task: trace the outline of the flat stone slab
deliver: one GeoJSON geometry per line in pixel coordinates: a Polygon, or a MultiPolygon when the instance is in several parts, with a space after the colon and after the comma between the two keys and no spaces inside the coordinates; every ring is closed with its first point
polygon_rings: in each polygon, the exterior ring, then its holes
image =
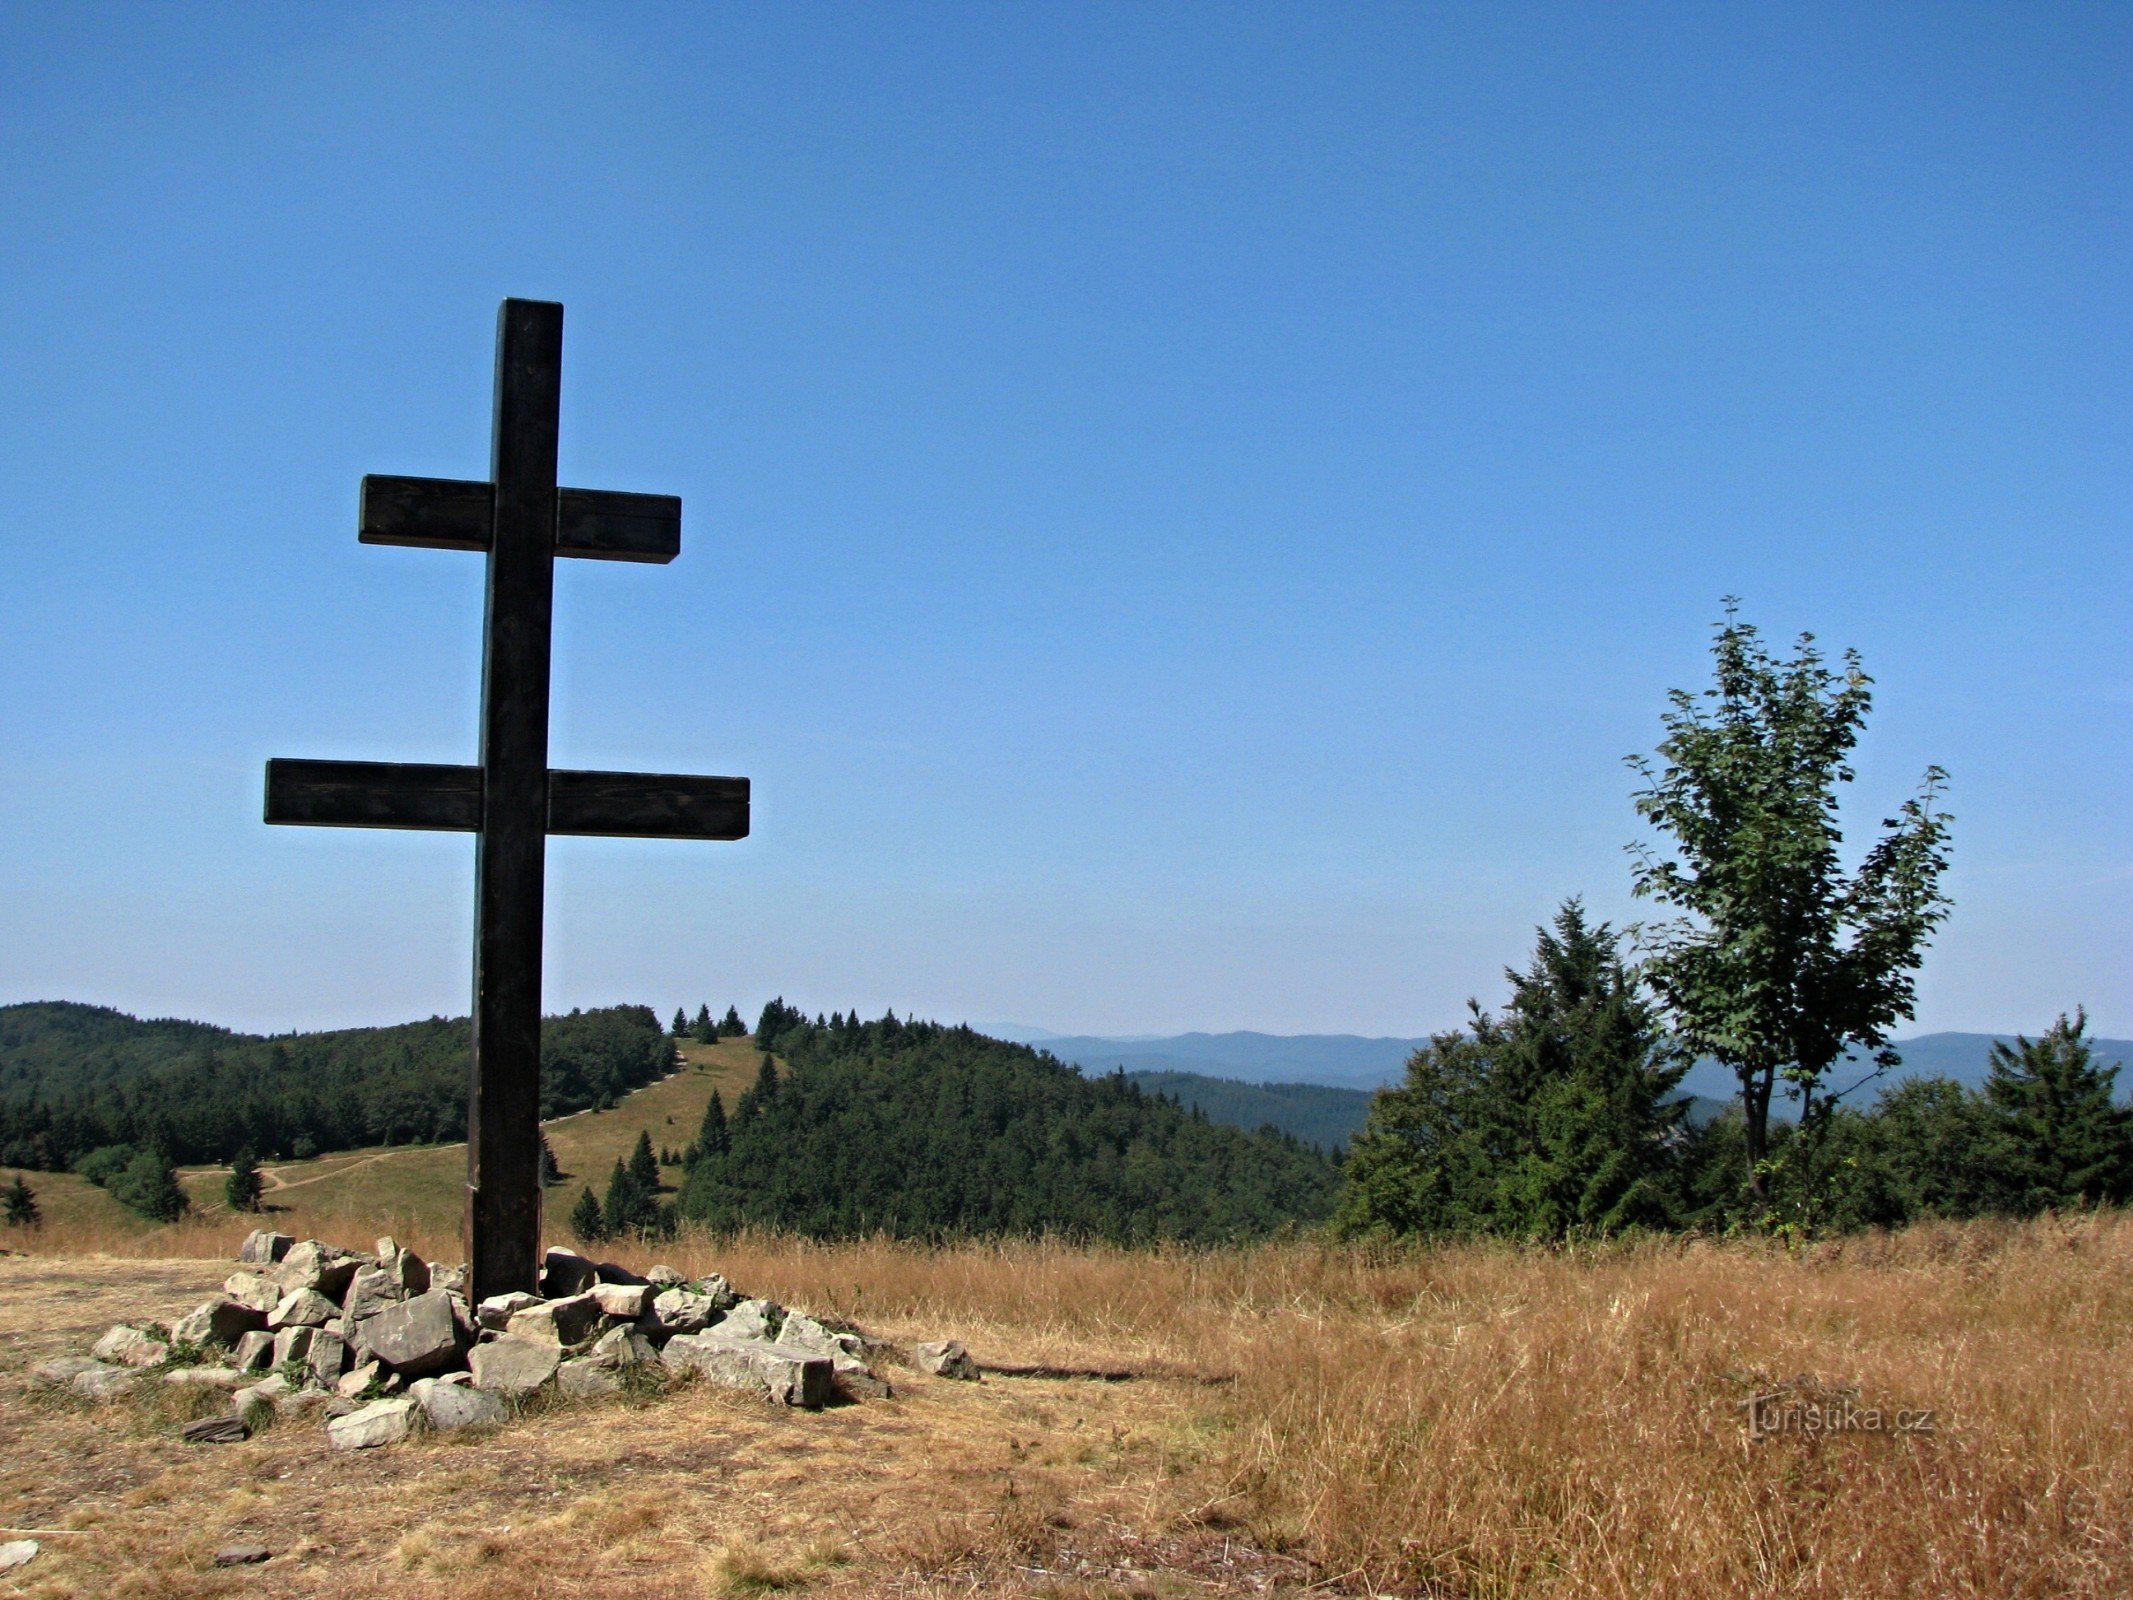
{"type": "Polygon", "coordinates": [[[642,1318],[650,1306],[656,1292],[650,1284],[624,1284],[601,1282],[587,1291],[605,1316],[633,1322],[642,1318]]]}
{"type": "Polygon", "coordinates": [[[679,1336],[669,1341],[662,1352],[663,1363],[676,1374],[694,1372],[725,1386],[757,1392],[776,1403],[815,1409],[827,1404],[834,1394],[834,1369],[830,1358],[756,1339],[734,1339],[716,1332],[679,1336]]]}
{"type": "Polygon", "coordinates": [[[362,1323],[359,1336],[364,1348],[393,1371],[407,1378],[424,1377],[456,1364],[461,1346],[459,1326],[448,1294],[440,1291],[421,1293],[382,1310],[362,1323]]]}
{"type": "Polygon", "coordinates": [[[215,1444],[244,1442],[252,1435],[250,1425],[240,1417],[217,1417],[197,1420],[184,1426],[181,1431],[181,1437],[187,1444],[215,1444]]]}
{"type": "Polygon", "coordinates": [[[534,1391],[554,1377],[561,1360],[561,1348],[551,1343],[509,1335],[474,1347],[469,1356],[474,1388],[498,1394],[517,1395],[534,1391]]]}
{"type": "Polygon", "coordinates": [[[508,1419],[508,1411],[504,1403],[493,1393],[468,1386],[446,1384],[433,1379],[422,1379],[410,1386],[410,1396],[422,1409],[431,1426],[440,1431],[452,1431],[467,1427],[500,1425],[508,1419]]]}
{"type": "Polygon", "coordinates": [[[561,1363],[555,1376],[558,1392],[572,1399],[586,1399],[610,1396],[622,1393],[625,1385],[616,1371],[590,1357],[582,1357],[561,1363]]]}
{"type": "Polygon", "coordinates": [[[253,1381],[251,1374],[229,1368],[214,1366],[195,1366],[175,1369],[165,1373],[162,1380],[165,1385],[173,1387],[233,1391],[253,1381]]]}
{"type": "Polygon", "coordinates": [[[512,1291],[507,1293],[484,1298],[476,1309],[477,1320],[482,1328],[500,1332],[507,1327],[512,1316],[543,1303],[540,1296],[522,1291],[512,1291]]]}
{"type": "Polygon", "coordinates": [[[122,1325],[114,1327],[101,1337],[92,1348],[91,1355],[96,1361],[128,1367],[146,1367],[156,1365],[168,1355],[168,1344],[134,1328],[122,1325]]]}
{"type": "Polygon", "coordinates": [[[417,1404],[412,1398],[401,1397],[376,1401],[346,1415],[328,1420],[327,1429],[329,1446],[337,1451],[373,1448],[400,1442],[408,1438],[417,1404]]]}
{"type": "Polygon", "coordinates": [[[134,1391],[143,1381],[142,1374],[132,1369],[107,1366],[101,1363],[93,1363],[86,1369],[77,1371],[66,1383],[70,1391],[83,1398],[102,1403],[112,1402],[134,1391]]]}
{"type": "Polygon", "coordinates": [[[561,1299],[546,1301],[512,1314],[505,1331],[509,1336],[545,1342],[561,1346],[575,1345],[594,1335],[599,1329],[604,1313],[592,1293],[581,1293],[561,1299]]]}
{"type": "Polygon", "coordinates": [[[177,1324],[173,1332],[174,1341],[199,1345],[213,1344],[233,1347],[245,1333],[265,1330],[266,1312],[258,1307],[224,1297],[204,1303],[177,1324]]]}

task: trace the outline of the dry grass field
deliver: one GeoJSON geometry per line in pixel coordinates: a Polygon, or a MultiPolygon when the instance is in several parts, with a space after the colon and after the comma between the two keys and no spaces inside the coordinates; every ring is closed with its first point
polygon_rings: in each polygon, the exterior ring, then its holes
{"type": "Polygon", "coordinates": [[[2011,1225],[1935,1226],[1787,1252],[1711,1242],[1652,1243],[1569,1253],[1450,1247],[1394,1256],[1302,1243],[1206,1252],[1132,1252],[1035,1244],[929,1250],[876,1242],[823,1247],[781,1238],[682,1239],[658,1252],[686,1271],[720,1269],[741,1286],[906,1339],[959,1335],[984,1362],[1136,1367],[1133,1381],[995,1376],[973,1386],[896,1370],[897,1398],[809,1414],[777,1412],[710,1389],[534,1413],[489,1438],[445,1437],[355,1456],[331,1456],[317,1427],[290,1425],[236,1446],[184,1448],[167,1411],[94,1408],[30,1393],[20,1374],[31,1359],[80,1347],[117,1316],[180,1312],[220,1278],[243,1223],[197,1224],[143,1237],[53,1225],[0,1267],[0,1520],[45,1544],[12,1587],[35,1596],[389,1595],[511,1598],[618,1591],[646,1599],[767,1593],[1068,1596],[1299,1593],[1471,1596],[2122,1596],[2133,1592],[2133,1222],[2109,1216],[2011,1225]],[[276,1552],[262,1567],[216,1569],[213,1549],[246,1539],[276,1552]]]}

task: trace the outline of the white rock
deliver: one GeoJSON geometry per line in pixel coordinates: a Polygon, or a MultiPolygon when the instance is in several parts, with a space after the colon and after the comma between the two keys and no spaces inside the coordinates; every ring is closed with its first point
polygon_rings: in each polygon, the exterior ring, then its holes
{"type": "Polygon", "coordinates": [[[558,1346],[545,1342],[508,1335],[488,1343],[475,1346],[469,1358],[475,1388],[506,1395],[527,1394],[553,1378],[562,1357],[558,1346]]]}
{"type": "Polygon", "coordinates": [[[90,1368],[78,1371],[68,1381],[67,1386],[77,1395],[96,1402],[110,1402],[132,1392],[142,1381],[141,1374],[131,1369],[93,1364],[90,1368]]]}
{"type": "Polygon", "coordinates": [[[500,1332],[507,1327],[512,1315],[543,1303],[540,1296],[520,1291],[512,1291],[502,1294],[488,1297],[481,1301],[477,1310],[477,1318],[481,1327],[500,1332]]]}
{"type": "Polygon", "coordinates": [[[162,1380],[165,1385],[181,1388],[234,1390],[246,1384],[249,1374],[218,1366],[195,1366],[175,1369],[165,1373],[162,1380]]]}
{"type": "Polygon", "coordinates": [[[575,1399],[602,1397],[621,1393],[625,1386],[616,1372],[588,1357],[562,1362],[555,1376],[558,1392],[575,1399]]]}
{"type": "Polygon", "coordinates": [[[331,1419],[327,1425],[329,1444],[335,1450],[365,1449],[401,1442],[411,1431],[413,1415],[417,1409],[416,1401],[401,1397],[376,1401],[344,1416],[331,1419]]]}
{"type": "Polygon", "coordinates": [[[777,1403],[814,1408],[826,1404],[833,1394],[833,1369],[830,1359],[761,1340],[733,1339],[715,1331],[703,1334],[679,1336],[669,1341],[661,1353],[664,1364],[676,1374],[694,1372],[727,1386],[758,1392],[777,1403]]]}
{"type": "Polygon", "coordinates": [[[442,1432],[473,1426],[496,1426],[508,1419],[508,1409],[494,1393],[466,1386],[440,1383],[433,1380],[419,1380],[410,1392],[420,1406],[431,1425],[442,1432]]]}
{"type": "Polygon", "coordinates": [[[0,1543],[0,1572],[20,1568],[40,1553],[40,1542],[31,1538],[0,1543]]]}
{"type": "Polygon", "coordinates": [[[231,1358],[233,1366],[244,1372],[257,1371],[275,1364],[274,1351],[279,1336],[261,1331],[244,1334],[238,1341],[231,1358]]]}
{"type": "Polygon", "coordinates": [[[649,1308],[656,1292],[651,1284],[626,1285],[602,1282],[588,1291],[605,1316],[633,1322],[641,1318],[649,1308]]]}
{"type": "Polygon", "coordinates": [[[261,1381],[236,1390],[232,1397],[235,1408],[240,1412],[254,1405],[278,1406],[279,1402],[294,1392],[294,1388],[285,1376],[276,1373],[261,1381]]]}
{"type": "Polygon", "coordinates": [[[728,1339],[768,1341],[773,1338],[774,1325],[782,1319],[783,1308],[770,1301],[758,1298],[740,1302],[712,1325],[719,1335],[728,1339]]]}
{"type": "Polygon", "coordinates": [[[958,1340],[920,1343],[913,1352],[915,1362],[920,1369],[928,1373],[945,1378],[975,1381],[979,1376],[978,1368],[966,1349],[958,1340]]]}
{"type": "Polygon", "coordinates": [[[136,1329],[122,1325],[113,1327],[92,1347],[92,1356],[98,1361],[130,1367],[144,1367],[156,1365],[168,1355],[168,1345],[136,1329]]]}
{"type": "Polygon", "coordinates": [[[230,1275],[224,1282],[224,1291],[228,1298],[262,1312],[270,1312],[283,1297],[283,1292],[274,1278],[253,1271],[240,1271],[230,1275]]]}
{"type": "Polygon", "coordinates": [[[598,1330],[603,1313],[597,1301],[590,1292],[547,1301],[514,1313],[504,1330],[511,1336],[552,1343],[561,1346],[573,1346],[590,1337],[598,1330]]]}
{"type": "Polygon", "coordinates": [[[588,1359],[601,1366],[618,1369],[627,1367],[654,1364],[659,1360],[657,1347],[636,1327],[616,1327],[595,1342],[588,1359]]]}
{"type": "Polygon", "coordinates": [[[249,1234],[241,1246],[236,1259],[242,1263],[257,1265],[271,1265],[279,1262],[295,1244],[294,1237],[267,1229],[259,1229],[249,1234]]]}

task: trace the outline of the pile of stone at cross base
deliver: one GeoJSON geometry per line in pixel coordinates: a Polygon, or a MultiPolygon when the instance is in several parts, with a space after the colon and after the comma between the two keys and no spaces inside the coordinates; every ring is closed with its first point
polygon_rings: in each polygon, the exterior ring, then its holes
{"type": "Polygon", "coordinates": [[[37,1380],[93,1400],[115,1400],[154,1381],[228,1391],[231,1412],[190,1424],[188,1438],[220,1443],[247,1436],[255,1408],[270,1407],[279,1418],[322,1414],[334,1449],[357,1449],[398,1442],[419,1427],[446,1430],[503,1423],[517,1400],[546,1388],[581,1400],[694,1376],[787,1405],[815,1408],[839,1399],[888,1398],[889,1388],[868,1359],[888,1355],[941,1377],[975,1378],[979,1371],[959,1342],[920,1344],[909,1353],[764,1299],[744,1299],[719,1275],[692,1281],[663,1266],[641,1275],[555,1247],[544,1252],[537,1294],[511,1293],[468,1304],[462,1267],[435,1267],[385,1237],[369,1255],[261,1229],[246,1238],[223,1292],[172,1326],[114,1326],[85,1358],[60,1358],[34,1370],[37,1380]]]}

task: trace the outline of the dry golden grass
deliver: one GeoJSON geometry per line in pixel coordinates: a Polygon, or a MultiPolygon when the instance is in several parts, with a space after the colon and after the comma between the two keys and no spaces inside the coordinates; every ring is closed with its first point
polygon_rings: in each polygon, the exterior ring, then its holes
{"type": "MultiPolygon", "coordinates": [[[[644,1405],[553,1411],[485,1442],[435,1441],[353,1460],[327,1456],[313,1431],[289,1429],[220,1453],[210,1489],[150,1419],[115,1437],[94,1415],[10,1394],[0,1413],[0,1491],[26,1495],[21,1521],[60,1519],[71,1494],[109,1548],[65,1538],[31,1593],[207,1594],[241,1586],[185,1566],[214,1529],[236,1527],[232,1483],[250,1482],[309,1538],[242,1581],[246,1592],[311,1593],[358,1583],[384,1594],[527,1596],[622,1579],[643,1596],[880,1593],[1187,1594],[1303,1591],[1459,1596],[2120,1596],[2133,1592],[2133,1219],[2112,1215],[2014,1225],[1932,1226],[1800,1250],[1680,1240],[1561,1252],[1461,1246],[1391,1254],[1307,1242],[1218,1251],[1122,1251],[1037,1243],[921,1249],[877,1240],[826,1246],[761,1235],[675,1241],[662,1258],[905,1339],[959,1335],[983,1361],[1115,1364],[1229,1375],[1231,1382],[994,1380],[960,1386],[897,1370],[898,1399],[810,1416],[776,1415],[699,1388],[644,1405]],[[1883,1420],[1882,1430],[1750,1437],[1743,1403],[1758,1392],[1883,1420]],[[1897,1409],[1931,1411],[1931,1431],[1894,1432],[1897,1409]],[[147,1581],[153,1565],[195,1576],[147,1581]]],[[[0,1316],[9,1367],[65,1340],[20,1328],[27,1316],[90,1329],[118,1297],[98,1276],[131,1273],[181,1307],[220,1265],[63,1261],[0,1261],[0,1316]]],[[[222,1249],[242,1230],[192,1229],[166,1244],[222,1249]]]]}

